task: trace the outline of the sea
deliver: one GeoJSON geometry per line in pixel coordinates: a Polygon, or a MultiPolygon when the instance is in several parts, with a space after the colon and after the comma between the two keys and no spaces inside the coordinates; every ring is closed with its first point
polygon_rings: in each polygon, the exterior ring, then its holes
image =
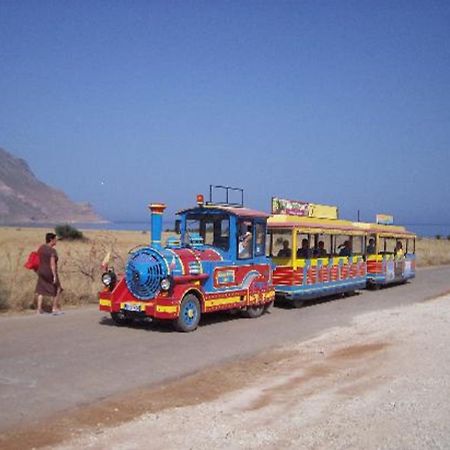
{"type": "MultiPolygon", "coordinates": [[[[140,221],[126,222],[128,221],[113,221],[115,222],[95,223],[71,223],[70,225],[78,229],[83,230],[95,229],[100,230],[113,230],[136,231],[150,231],[150,222],[140,221]]],[[[402,224],[409,230],[421,237],[428,237],[450,239],[450,223],[446,224],[424,223],[409,223],[402,224]]],[[[23,228],[28,227],[47,227],[52,230],[56,224],[44,224],[28,225],[19,224],[15,225],[9,225],[23,228]]],[[[163,231],[170,231],[174,230],[174,221],[163,221],[163,231]]]]}

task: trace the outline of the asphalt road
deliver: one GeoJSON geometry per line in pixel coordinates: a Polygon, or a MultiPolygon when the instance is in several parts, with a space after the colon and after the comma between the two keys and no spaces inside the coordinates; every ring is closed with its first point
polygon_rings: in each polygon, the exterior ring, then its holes
{"type": "Polygon", "coordinates": [[[450,291],[450,266],[420,270],[415,280],[408,284],[375,291],[362,291],[360,295],[323,302],[311,303],[300,309],[275,307],[267,314],[257,319],[246,319],[224,314],[206,316],[197,331],[187,334],[173,332],[170,326],[158,324],[148,324],[125,328],[115,326],[107,315],[98,311],[96,307],[68,310],[64,316],[19,315],[0,317],[0,432],[13,429],[16,425],[43,419],[53,414],[88,404],[112,395],[171,380],[207,367],[248,356],[290,342],[300,342],[320,334],[331,327],[348,325],[355,316],[362,313],[423,301],[450,291]]]}

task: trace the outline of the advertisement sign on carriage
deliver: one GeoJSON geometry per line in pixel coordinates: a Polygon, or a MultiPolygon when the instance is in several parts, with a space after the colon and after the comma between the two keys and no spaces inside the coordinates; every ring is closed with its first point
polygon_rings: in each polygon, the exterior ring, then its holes
{"type": "Polygon", "coordinates": [[[392,215],[384,214],[377,214],[376,217],[376,223],[378,224],[387,225],[391,225],[394,223],[394,219],[392,215]]]}

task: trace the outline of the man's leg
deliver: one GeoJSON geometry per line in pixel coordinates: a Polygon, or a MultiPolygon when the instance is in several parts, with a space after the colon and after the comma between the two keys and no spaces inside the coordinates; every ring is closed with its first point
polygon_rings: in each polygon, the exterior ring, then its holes
{"type": "Polygon", "coordinates": [[[56,294],[54,298],[53,296],[53,302],[52,311],[53,313],[58,312],[60,312],[61,308],[60,303],[60,289],[58,289],[56,294]]]}
{"type": "Polygon", "coordinates": [[[37,312],[38,314],[43,313],[42,307],[43,297],[41,294],[38,294],[37,297],[37,312]]]}

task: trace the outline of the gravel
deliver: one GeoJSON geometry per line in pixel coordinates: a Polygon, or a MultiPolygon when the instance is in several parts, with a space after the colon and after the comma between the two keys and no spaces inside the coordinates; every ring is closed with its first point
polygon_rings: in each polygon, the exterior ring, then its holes
{"type": "Polygon", "coordinates": [[[227,391],[217,398],[187,406],[166,409],[141,416],[130,422],[111,428],[96,428],[55,448],[64,449],[192,449],[394,449],[450,449],[450,350],[450,296],[444,296],[430,301],[392,309],[373,312],[358,316],[350,326],[332,329],[312,340],[272,351],[272,358],[267,354],[268,368],[243,388],[227,391]],[[287,357],[279,358],[280,352],[287,357]]]}

